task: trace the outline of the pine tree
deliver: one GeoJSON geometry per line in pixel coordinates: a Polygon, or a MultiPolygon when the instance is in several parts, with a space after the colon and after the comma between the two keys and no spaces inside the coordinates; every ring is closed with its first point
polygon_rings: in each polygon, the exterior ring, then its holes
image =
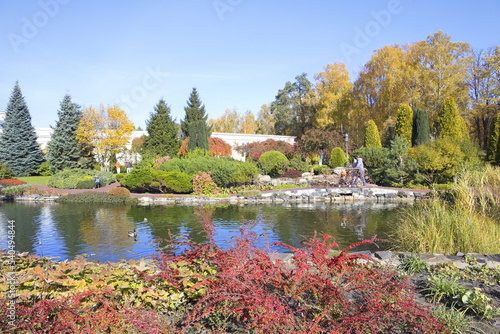
{"type": "Polygon", "coordinates": [[[145,136],[144,150],[155,155],[164,156],[172,156],[176,155],[180,147],[180,143],[177,137],[178,127],[172,119],[170,113],[170,106],[167,105],[163,99],[161,99],[154,108],[154,112],[150,114],[150,118],[147,122],[146,132],[147,130],[149,136],[145,136]]]}
{"type": "Polygon", "coordinates": [[[382,147],[381,143],[380,136],[377,126],[373,120],[369,120],[366,125],[366,129],[364,141],[364,146],[367,147],[376,147],[380,148],[382,147]]]}
{"type": "Polygon", "coordinates": [[[400,136],[404,138],[411,144],[412,131],[413,125],[413,112],[411,108],[408,104],[401,104],[398,109],[397,114],[397,118],[395,126],[395,134],[400,136]]]}
{"type": "Polygon", "coordinates": [[[31,117],[17,81],[16,82],[7,107],[4,124],[2,126],[2,134],[0,138],[0,161],[13,171],[18,176],[26,176],[35,174],[38,168],[43,161],[42,152],[37,141],[37,136],[34,128],[31,123],[31,117]]]}
{"type": "Polygon", "coordinates": [[[498,160],[497,157],[500,157],[499,151],[498,149],[500,140],[500,111],[493,120],[491,127],[490,134],[486,156],[486,161],[493,163],[498,160]]]}
{"type": "Polygon", "coordinates": [[[444,103],[439,113],[438,136],[442,138],[461,139],[464,135],[462,132],[458,111],[457,105],[452,98],[448,98],[444,103]]]}
{"type": "MultiPolygon", "coordinates": [[[[194,87],[187,102],[187,107],[184,108],[185,112],[185,118],[181,122],[181,130],[185,138],[189,136],[189,123],[199,121],[203,121],[206,125],[208,116],[205,113],[205,106],[202,104],[197,91],[194,87]]],[[[207,125],[207,129],[208,137],[210,136],[211,132],[207,125]]]]}
{"type": "Polygon", "coordinates": [[[430,141],[430,130],[427,112],[421,109],[416,109],[414,113],[413,125],[412,138],[412,145],[414,146],[426,144],[430,141]]]}
{"type": "Polygon", "coordinates": [[[66,94],[60,104],[60,108],[58,111],[58,120],[51,136],[51,139],[47,146],[47,160],[50,164],[50,170],[55,173],[66,168],[89,168],[90,166],[83,162],[88,154],[83,151],[83,146],[76,140],[76,133],[81,117],[81,111],[80,106],[72,101],[70,95],[66,94]]]}

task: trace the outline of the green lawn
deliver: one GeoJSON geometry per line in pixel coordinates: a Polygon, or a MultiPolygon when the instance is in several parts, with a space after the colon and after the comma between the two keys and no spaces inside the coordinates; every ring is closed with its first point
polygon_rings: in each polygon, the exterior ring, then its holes
{"type": "Polygon", "coordinates": [[[47,185],[48,179],[51,177],[49,176],[30,176],[28,177],[18,177],[17,179],[24,181],[28,184],[47,185]]]}

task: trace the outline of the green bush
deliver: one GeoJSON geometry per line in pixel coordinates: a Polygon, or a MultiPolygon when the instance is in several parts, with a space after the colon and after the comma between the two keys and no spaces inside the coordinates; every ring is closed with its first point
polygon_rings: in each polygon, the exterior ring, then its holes
{"type": "Polygon", "coordinates": [[[121,179],[126,176],[126,173],[121,173],[123,174],[119,174],[115,175],[115,178],[119,183],[121,179]]]}
{"type": "Polygon", "coordinates": [[[261,155],[258,162],[258,166],[264,174],[267,174],[273,176],[278,176],[282,174],[287,169],[283,170],[285,163],[289,162],[287,158],[283,153],[276,151],[268,151],[261,155]],[[280,166],[275,166],[279,163],[281,163],[280,166]],[[283,171],[280,173],[278,172],[283,171]]]}
{"type": "Polygon", "coordinates": [[[289,169],[297,170],[303,173],[305,172],[309,172],[310,171],[310,167],[309,164],[299,158],[292,158],[289,162],[289,169]]]}
{"type": "Polygon", "coordinates": [[[245,190],[238,192],[238,195],[242,197],[261,197],[262,195],[262,193],[258,190],[245,190]]]}
{"type": "Polygon", "coordinates": [[[168,172],[162,171],[158,171],[153,173],[153,177],[159,184],[161,192],[176,193],[191,193],[193,188],[192,183],[192,177],[185,173],[176,171],[168,172]]]}
{"type": "Polygon", "coordinates": [[[237,161],[231,158],[222,158],[207,156],[195,156],[195,157],[183,159],[173,159],[166,162],[160,166],[160,170],[168,172],[176,171],[185,173],[189,175],[194,175],[200,172],[210,172],[213,180],[219,187],[236,186],[241,184],[250,183],[254,177],[258,175],[258,168],[251,162],[243,162],[237,161]]]}
{"type": "Polygon", "coordinates": [[[8,168],[2,163],[0,163],[0,179],[10,179],[14,177],[14,175],[13,171],[9,168],[8,168]]]}
{"type": "Polygon", "coordinates": [[[153,180],[153,169],[149,168],[144,168],[140,169],[136,168],[129,173],[120,178],[120,184],[132,191],[148,191],[150,185],[153,180]]]}
{"type": "Polygon", "coordinates": [[[365,168],[381,168],[384,164],[389,153],[389,149],[385,148],[371,147],[362,147],[364,148],[357,149],[352,152],[351,156],[358,154],[362,157],[365,168]]]}
{"type": "Polygon", "coordinates": [[[42,163],[37,170],[37,174],[43,176],[52,176],[53,174],[53,173],[49,168],[50,164],[49,161],[46,161],[42,163]]]}
{"type": "Polygon", "coordinates": [[[92,170],[78,169],[67,169],[62,171],[61,171],[50,177],[47,183],[47,186],[62,189],[89,189],[94,187],[94,177],[97,175],[100,179],[100,183],[101,187],[108,185],[115,181],[113,174],[109,172],[92,170]]]}
{"type": "Polygon", "coordinates": [[[323,169],[326,169],[331,168],[327,165],[314,165],[313,167],[314,173],[315,175],[319,175],[323,169]]]}
{"type": "Polygon", "coordinates": [[[332,150],[332,151],[329,158],[329,162],[328,165],[332,168],[340,167],[344,167],[346,163],[347,159],[344,152],[341,148],[337,147],[332,150]]]}
{"type": "Polygon", "coordinates": [[[121,165],[120,168],[120,174],[125,174],[127,172],[127,168],[126,165],[121,165]]]}

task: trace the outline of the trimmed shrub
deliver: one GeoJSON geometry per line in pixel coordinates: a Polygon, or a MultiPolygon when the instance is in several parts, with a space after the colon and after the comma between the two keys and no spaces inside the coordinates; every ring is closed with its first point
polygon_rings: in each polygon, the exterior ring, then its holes
{"type": "Polygon", "coordinates": [[[80,169],[67,169],[62,171],[61,171],[50,177],[47,183],[47,186],[62,189],[90,189],[94,187],[94,177],[97,175],[100,179],[100,183],[101,187],[106,186],[110,184],[116,180],[111,172],[110,172],[80,169]]]}
{"type": "Polygon", "coordinates": [[[310,170],[310,165],[304,161],[301,160],[297,158],[292,158],[289,162],[289,169],[297,170],[303,173],[305,172],[309,172],[310,170]]]}
{"type": "Polygon", "coordinates": [[[411,108],[408,104],[403,103],[399,105],[397,112],[397,118],[395,126],[395,134],[401,136],[406,139],[411,146],[412,133],[413,129],[413,112],[411,108]]]}
{"type": "Polygon", "coordinates": [[[130,197],[130,192],[127,188],[121,187],[115,187],[117,188],[113,188],[108,191],[108,194],[115,195],[119,195],[123,196],[130,197]]]}
{"type": "Polygon", "coordinates": [[[125,178],[126,173],[122,173],[124,174],[119,174],[115,175],[115,177],[116,181],[120,182],[120,181],[124,176],[125,178]]]}
{"type": "Polygon", "coordinates": [[[331,168],[342,167],[346,165],[347,159],[344,152],[341,148],[337,147],[332,150],[332,151],[329,158],[329,162],[328,164],[331,168]]]}
{"type": "Polygon", "coordinates": [[[46,161],[42,163],[37,170],[36,174],[43,176],[52,176],[53,174],[53,172],[49,169],[50,165],[49,161],[46,161]]]}
{"type": "Polygon", "coordinates": [[[158,171],[153,173],[153,177],[159,184],[162,187],[161,192],[178,193],[191,193],[193,189],[192,181],[192,177],[185,173],[176,171],[168,172],[162,171],[158,171]]]}
{"type": "MultiPolygon", "coordinates": [[[[278,162],[280,162],[287,163],[288,161],[287,157],[282,153],[277,151],[268,151],[261,155],[258,162],[258,165],[261,170],[264,174],[269,174],[273,173],[273,170],[278,162]]],[[[278,173],[279,176],[283,173],[278,173]]]]}
{"type": "Polygon", "coordinates": [[[120,184],[125,187],[133,191],[148,191],[149,185],[153,180],[153,175],[152,177],[153,170],[149,168],[143,168],[141,169],[134,169],[129,173],[123,176],[120,180],[120,184]]]}
{"type": "Polygon", "coordinates": [[[291,157],[294,152],[294,146],[284,141],[278,140],[269,139],[262,142],[254,142],[238,146],[236,149],[240,154],[246,155],[247,159],[250,159],[256,162],[260,159],[261,155],[266,152],[273,151],[278,151],[282,153],[287,157],[291,157]]]}
{"type": "Polygon", "coordinates": [[[26,182],[24,181],[13,178],[8,178],[10,179],[4,179],[0,180],[0,185],[4,187],[14,186],[26,184],[26,182]]]}
{"type": "Polygon", "coordinates": [[[78,194],[71,194],[59,197],[56,201],[62,203],[98,203],[121,204],[137,204],[139,200],[122,195],[112,195],[107,193],[97,192],[85,192],[78,194]]]}

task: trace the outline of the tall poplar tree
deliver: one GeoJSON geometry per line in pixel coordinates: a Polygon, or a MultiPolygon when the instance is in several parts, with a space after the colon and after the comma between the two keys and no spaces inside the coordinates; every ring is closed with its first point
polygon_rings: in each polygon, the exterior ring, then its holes
{"type": "Polygon", "coordinates": [[[412,142],[412,146],[422,145],[428,143],[430,140],[430,130],[427,112],[421,109],[416,109],[414,113],[413,121],[412,142]]]}
{"type": "Polygon", "coordinates": [[[27,176],[35,174],[38,168],[43,161],[42,151],[37,141],[37,136],[34,128],[31,123],[31,117],[20,88],[18,82],[16,82],[7,107],[4,124],[2,126],[2,133],[0,139],[0,162],[3,163],[14,172],[16,176],[27,176]]]}
{"type": "Polygon", "coordinates": [[[66,168],[88,168],[90,163],[90,159],[88,159],[88,152],[84,152],[83,148],[76,138],[77,134],[77,130],[81,117],[82,113],[79,105],[73,102],[70,95],[66,94],[60,104],[60,108],[58,111],[58,119],[50,140],[47,146],[47,161],[49,161],[51,171],[55,173],[66,168]]]}
{"type": "Polygon", "coordinates": [[[143,149],[147,152],[161,156],[172,156],[176,155],[179,149],[180,145],[177,135],[178,131],[178,127],[175,122],[171,117],[171,109],[162,98],[154,108],[154,112],[150,114],[150,118],[147,122],[146,130],[149,134],[144,137],[144,145],[143,149]]]}
{"type": "MultiPolygon", "coordinates": [[[[206,115],[205,108],[200,99],[196,88],[193,89],[187,102],[187,106],[184,108],[185,112],[185,118],[181,122],[181,130],[185,138],[190,135],[189,124],[192,122],[202,121],[207,124],[208,115],[206,115]]],[[[206,124],[208,136],[210,137],[211,131],[206,124]]]]}

